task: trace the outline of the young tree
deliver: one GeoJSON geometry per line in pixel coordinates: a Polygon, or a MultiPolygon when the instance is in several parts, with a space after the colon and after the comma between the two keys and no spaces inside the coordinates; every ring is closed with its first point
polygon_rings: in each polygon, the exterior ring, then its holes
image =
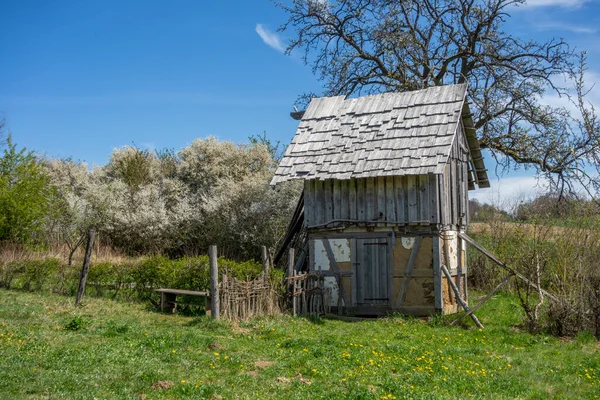
{"type": "Polygon", "coordinates": [[[0,159],[0,241],[10,241],[15,243],[28,244],[40,239],[43,228],[44,219],[48,211],[47,205],[50,192],[49,181],[41,161],[33,152],[28,151],[24,148],[18,150],[9,134],[6,141],[6,146],[0,159]]]}
{"type": "Polygon", "coordinates": [[[473,121],[482,147],[487,148],[502,166],[521,165],[531,166],[551,180],[559,190],[573,189],[574,184],[581,181],[590,192],[598,192],[600,181],[585,172],[591,166],[597,169],[600,152],[600,131],[597,125],[587,123],[585,117],[580,125],[570,117],[565,109],[545,106],[539,100],[549,90],[565,93],[565,88],[557,87],[555,83],[572,72],[576,61],[570,47],[562,39],[551,39],[544,43],[516,38],[504,30],[511,8],[524,4],[524,0],[348,0],[342,1],[294,0],[291,5],[279,4],[290,16],[281,29],[295,32],[287,50],[288,54],[297,49],[303,50],[305,60],[325,83],[325,95],[355,95],[393,91],[404,91],[445,84],[467,83],[473,121]]]}

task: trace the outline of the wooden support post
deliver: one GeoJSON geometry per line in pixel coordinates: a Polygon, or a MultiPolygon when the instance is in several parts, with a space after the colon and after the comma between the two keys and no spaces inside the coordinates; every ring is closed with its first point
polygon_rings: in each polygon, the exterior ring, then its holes
{"type": "Polygon", "coordinates": [[[261,255],[263,267],[263,271],[266,276],[267,274],[268,276],[270,267],[269,262],[269,257],[268,253],[267,248],[266,246],[262,246],[262,253],[261,255]]]}
{"type": "MultiPolygon", "coordinates": [[[[298,283],[294,278],[293,286],[292,305],[293,310],[293,315],[295,318],[298,314],[298,309],[299,297],[295,296],[298,289],[298,283]]],[[[296,277],[296,271],[292,269],[292,277],[296,277]]]]}
{"type": "Polygon", "coordinates": [[[90,260],[93,248],[95,233],[95,228],[90,228],[88,232],[88,238],[83,265],[80,277],[80,281],[76,297],[75,306],[79,305],[82,299],[84,294],[87,277],[89,269],[90,260]]]}
{"type": "Polygon", "coordinates": [[[441,272],[442,262],[441,236],[433,236],[433,259],[434,299],[435,309],[443,313],[443,303],[442,276],[441,272]]]}
{"type": "Polygon", "coordinates": [[[293,281],[294,274],[295,254],[295,248],[290,247],[288,251],[288,258],[287,277],[291,279],[288,280],[288,285],[287,289],[291,299],[293,315],[296,316],[296,312],[295,289],[295,285],[293,281]]]}
{"type": "Polygon", "coordinates": [[[210,276],[210,298],[211,302],[210,306],[211,310],[211,315],[214,319],[218,320],[220,316],[219,282],[217,255],[217,246],[212,244],[209,248],[210,276]]]}
{"type": "Polygon", "coordinates": [[[466,312],[468,313],[476,325],[478,327],[483,329],[484,327],[473,312],[470,312],[469,308],[465,301],[463,300],[457,287],[455,283],[452,279],[452,277],[445,265],[442,265],[441,268],[442,271],[446,277],[448,282],[455,294],[458,301],[466,312]]]}
{"type": "Polygon", "coordinates": [[[468,316],[469,316],[473,313],[478,309],[493,296],[493,294],[497,291],[513,277],[514,275],[510,274],[503,279],[487,296],[476,305],[468,312],[464,314],[452,322],[450,325],[453,325],[457,323],[468,316]]]}

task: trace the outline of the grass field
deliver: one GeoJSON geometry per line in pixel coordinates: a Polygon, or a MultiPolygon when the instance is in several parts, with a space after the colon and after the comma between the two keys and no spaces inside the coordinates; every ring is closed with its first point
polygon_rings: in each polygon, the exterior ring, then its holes
{"type": "Polygon", "coordinates": [[[600,397],[600,343],[585,334],[571,341],[520,332],[519,308],[515,300],[505,295],[496,296],[478,314],[486,329],[446,327],[439,318],[427,321],[397,317],[373,321],[349,322],[283,317],[275,319],[261,319],[235,325],[206,318],[164,315],[148,310],[142,305],[88,297],[83,307],[75,308],[70,297],[0,290],[0,398],[5,399],[53,399],[298,398],[405,398],[424,399],[447,398],[592,399],[600,397]]]}

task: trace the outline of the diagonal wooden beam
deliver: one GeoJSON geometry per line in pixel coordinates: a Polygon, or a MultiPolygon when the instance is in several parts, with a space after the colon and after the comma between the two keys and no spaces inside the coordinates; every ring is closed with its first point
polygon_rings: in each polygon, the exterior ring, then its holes
{"type": "Polygon", "coordinates": [[[445,265],[441,265],[441,269],[447,279],[449,284],[454,292],[458,301],[465,311],[469,314],[471,318],[478,327],[483,329],[484,327],[478,319],[473,312],[470,312],[469,308],[465,301],[463,300],[457,287],[455,283],[452,279],[452,277],[445,265]]]}
{"type": "Polygon", "coordinates": [[[496,258],[493,254],[484,248],[476,242],[465,233],[459,231],[458,235],[474,247],[483,254],[489,258],[497,264],[521,280],[537,290],[550,299],[556,302],[558,298],[541,288],[537,285],[501,261],[496,258]]]}
{"type": "Polygon", "coordinates": [[[341,277],[340,270],[335,259],[331,245],[328,238],[322,239],[325,248],[329,259],[331,268],[333,269],[340,293],[344,302],[345,307],[349,307],[349,300],[346,292],[343,286],[341,277]]]}
{"type": "Polygon", "coordinates": [[[423,238],[420,236],[416,238],[416,239],[409,258],[407,266],[401,286],[400,292],[396,301],[395,307],[397,308],[401,306],[405,300],[406,295],[409,281],[411,279],[413,270],[423,238]]]}
{"type": "Polygon", "coordinates": [[[509,274],[483,299],[469,311],[464,314],[452,322],[450,325],[454,325],[473,313],[478,309],[486,302],[504,285],[515,275],[509,274]]]}

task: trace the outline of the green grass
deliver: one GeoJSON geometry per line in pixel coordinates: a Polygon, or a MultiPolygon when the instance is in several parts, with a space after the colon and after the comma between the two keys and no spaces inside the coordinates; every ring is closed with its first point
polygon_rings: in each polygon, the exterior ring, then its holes
{"type": "Polygon", "coordinates": [[[277,398],[406,398],[423,399],[446,398],[507,398],[534,399],[597,398],[600,394],[600,344],[588,335],[569,340],[522,333],[519,328],[519,307],[513,298],[503,295],[495,296],[478,314],[486,329],[447,327],[440,318],[427,321],[397,317],[363,322],[348,322],[284,317],[256,320],[235,325],[206,318],[164,315],[148,310],[142,305],[87,297],[83,307],[74,308],[72,298],[43,294],[0,290],[0,397],[8,399],[76,399],[277,398]],[[172,381],[173,387],[155,391],[151,386],[160,381],[172,381]]]}

